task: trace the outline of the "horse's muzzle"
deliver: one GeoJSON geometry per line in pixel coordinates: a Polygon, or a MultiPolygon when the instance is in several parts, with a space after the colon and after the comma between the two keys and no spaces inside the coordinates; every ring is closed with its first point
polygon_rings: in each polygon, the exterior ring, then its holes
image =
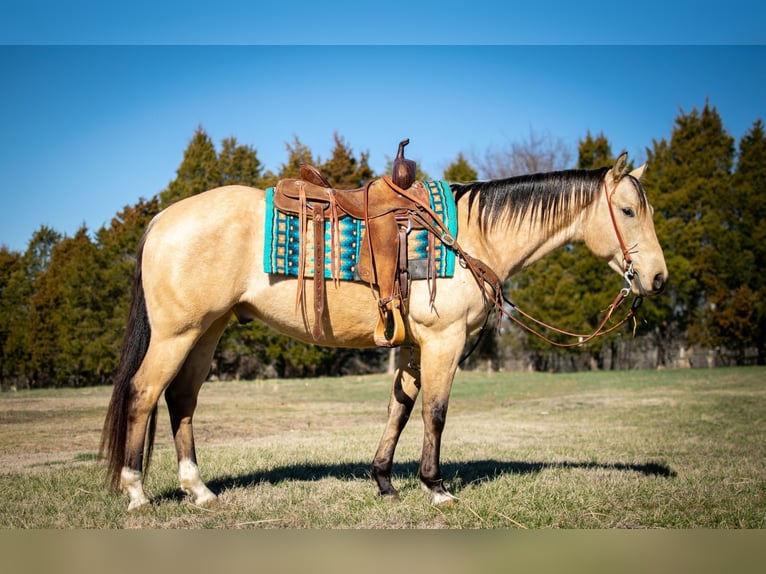
{"type": "Polygon", "coordinates": [[[659,272],[654,275],[651,282],[639,272],[634,277],[632,284],[632,291],[635,295],[646,296],[652,296],[660,294],[665,288],[667,281],[667,272],[659,272]]]}

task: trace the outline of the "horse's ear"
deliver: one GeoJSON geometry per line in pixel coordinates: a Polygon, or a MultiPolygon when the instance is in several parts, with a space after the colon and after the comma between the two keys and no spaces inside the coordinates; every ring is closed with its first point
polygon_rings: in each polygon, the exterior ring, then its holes
{"type": "Polygon", "coordinates": [[[614,166],[611,171],[614,181],[619,181],[627,172],[627,160],[628,156],[627,152],[622,152],[616,161],[614,166]]]}
{"type": "Polygon", "coordinates": [[[630,175],[635,178],[635,179],[640,180],[644,172],[646,167],[646,163],[645,163],[631,172],[630,172],[629,176],[630,175]]]}

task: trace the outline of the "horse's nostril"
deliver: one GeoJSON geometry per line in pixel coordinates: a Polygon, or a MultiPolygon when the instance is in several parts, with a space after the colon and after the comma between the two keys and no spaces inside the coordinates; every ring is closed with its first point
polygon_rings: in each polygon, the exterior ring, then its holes
{"type": "Polygon", "coordinates": [[[665,280],[663,274],[659,273],[655,275],[652,285],[654,290],[654,291],[658,293],[662,291],[665,285],[665,280]]]}

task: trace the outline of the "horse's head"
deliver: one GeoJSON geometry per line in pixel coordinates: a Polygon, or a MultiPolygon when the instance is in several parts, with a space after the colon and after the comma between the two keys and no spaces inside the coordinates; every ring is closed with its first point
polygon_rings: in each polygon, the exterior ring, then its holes
{"type": "Polygon", "coordinates": [[[606,172],[602,184],[602,192],[587,217],[585,224],[585,242],[595,255],[609,262],[611,267],[631,281],[631,291],[637,295],[652,295],[662,291],[668,278],[668,272],[663,253],[657,238],[653,222],[653,210],[640,183],[640,179],[645,169],[645,164],[631,172],[627,173],[627,153],[622,153],[612,168],[606,172]]]}

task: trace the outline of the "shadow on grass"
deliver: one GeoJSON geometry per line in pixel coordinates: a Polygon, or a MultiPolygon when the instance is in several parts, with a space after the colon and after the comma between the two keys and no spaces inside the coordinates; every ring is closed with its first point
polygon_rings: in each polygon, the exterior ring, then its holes
{"type": "MultiPolygon", "coordinates": [[[[472,483],[493,480],[504,475],[525,475],[539,473],[547,469],[613,470],[636,473],[663,478],[673,478],[677,473],[664,463],[652,462],[641,464],[583,462],[536,462],[502,461],[490,459],[442,464],[442,473],[447,487],[455,494],[467,485],[472,483]]],[[[278,467],[268,471],[248,473],[236,476],[220,476],[206,483],[215,494],[236,487],[250,487],[263,483],[277,484],[286,481],[315,481],[325,478],[335,478],[341,480],[367,479],[373,484],[369,474],[370,463],[355,462],[355,463],[320,464],[300,464],[278,467]]],[[[418,478],[419,464],[416,460],[394,465],[392,472],[394,482],[400,482],[418,478]]],[[[161,494],[159,498],[166,500],[180,499],[184,496],[179,490],[172,490],[161,494]]]]}

